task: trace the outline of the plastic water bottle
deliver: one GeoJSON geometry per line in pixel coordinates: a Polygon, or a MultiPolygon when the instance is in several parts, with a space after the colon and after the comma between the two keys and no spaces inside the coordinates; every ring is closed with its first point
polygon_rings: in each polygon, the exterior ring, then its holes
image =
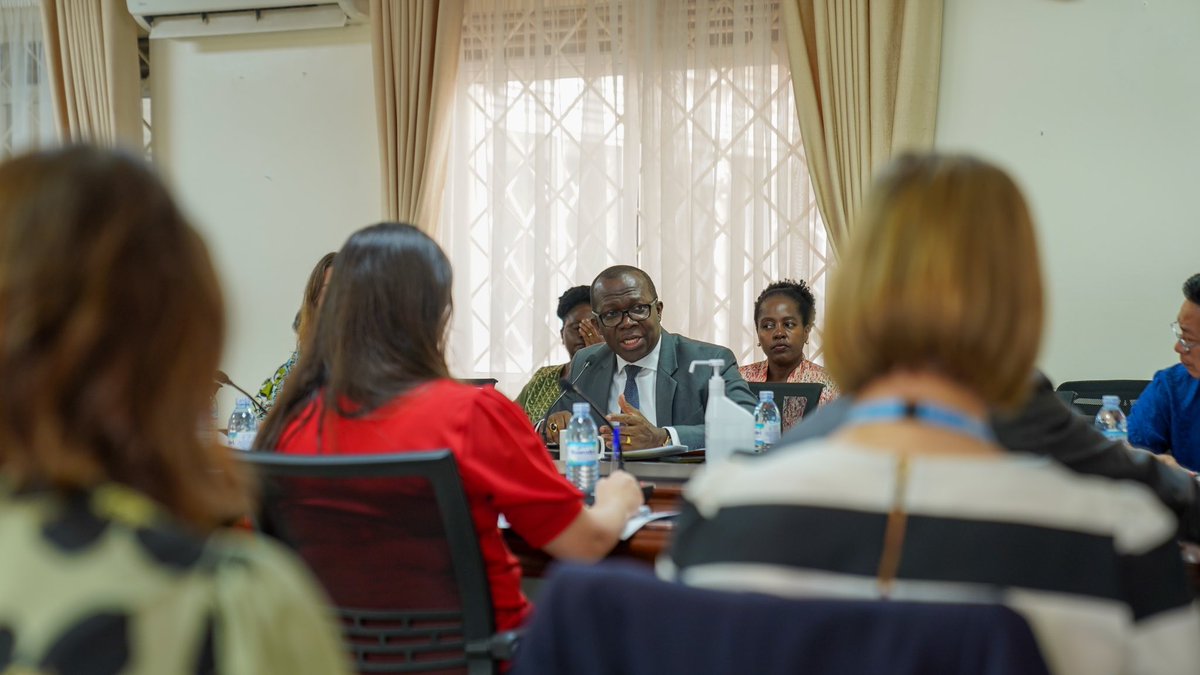
{"type": "Polygon", "coordinates": [[[1126,418],[1119,405],[1120,397],[1113,395],[1106,395],[1102,397],[1103,405],[1096,415],[1094,424],[1098,430],[1111,440],[1127,441],[1127,423],[1126,418]]]}
{"type": "Polygon", "coordinates": [[[599,438],[597,428],[589,412],[589,406],[586,402],[573,404],[573,415],[562,436],[562,446],[565,450],[567,469],[566,479],[586,495],[591,495],[599,476],[599,438]]]}
{"type": "Polygon", "coordinates": [[[230,446],[236,449],[247,451],[251,449],[257,432],[257,420],[251,408],[251,400],[246,397],[239,397],[236,401],[234,410],[230,417],[228,425],[228,435],[230,446]]]}
{"type": "Polygon", "coordinates": [[[755,452],[763,452],[778,443],[781,433],[781,419],[779,410],[774,401],[774,393],[770,391],[759,391],[759,402],[754,410],[755,430],[755,452]]]}
{"type": "Polygon", "coordinates": [[[211,399],[209,413],[201,418],[197,426],[197,433],[199,438],[205,442],[212,442],[214,439],[219,440],[219,415],[217,401],[215,395],[211,399]]]}

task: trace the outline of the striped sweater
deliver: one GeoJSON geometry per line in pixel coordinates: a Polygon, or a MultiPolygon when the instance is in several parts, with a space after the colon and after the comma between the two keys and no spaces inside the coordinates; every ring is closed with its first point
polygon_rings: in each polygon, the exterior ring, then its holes
{"type": "Polygon", "coordinates": [[[815,440],[784,452],[732,462],[696,476],[688,486],[671,553],[659,562],[660,575],[697,586],[756,591],[780,595],[864,598],[881,596],[910,600],[1000,603],[1019,611],[1031,625],[1050,668],[1057,674],[1200,673],[1200,614],[1191,599],[1174,533],[1175,519],[1143,485],[1075,474],[1044,458],[1013,454],[990,457],[920,457],[910,460],[902,491],[898,489],[898,456],[831,440],[815,440]],[[898,499],[905,517],[902,545],[894,549],[894,582],[879,582],[888,517],[898,499]]]}

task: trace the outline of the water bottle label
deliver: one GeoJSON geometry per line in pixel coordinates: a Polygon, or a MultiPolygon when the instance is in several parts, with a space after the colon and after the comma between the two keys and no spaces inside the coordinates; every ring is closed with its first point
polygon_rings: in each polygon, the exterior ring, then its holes
{"type": "Polygon", "coordinates": [[[566,459],[568,466],[574,466],[590,464],[598,461],[597,446],[596,442],[580,442],[576,441],[566,443],[566,459]]]}
{"type": "Polygon", "coordinates": [[[231,431],[228,433],[230,446],[239,450],[250,451],[256,436],[256,431],[231,431]]]}
{"type": "Polygon", "coordinates": [[[1127,440],[1127,432],[1116,429],[1103,429],[1102,432],[1107,439],[1117,441],[1123,441],[1127,440]]]}
{"type": "Polygon", "coordinates": [[[780,425],[774,424],[765,425],[763,435],[764,443],[768,446],[772,446],[778,443],[781,433],[780,425]]]}
{"type": "Polygon", "coordinates": [[[755,449],[762,449],[770,447],[778,443],[780,436],[780,429],[778,425],[766,423],[760,421],[755,423],[755,449]]]}

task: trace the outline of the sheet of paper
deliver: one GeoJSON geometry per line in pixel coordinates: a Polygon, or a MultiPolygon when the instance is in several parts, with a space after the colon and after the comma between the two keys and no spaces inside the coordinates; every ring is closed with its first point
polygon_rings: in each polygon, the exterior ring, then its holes
{"type": "Polygon", "coordinates": [[[640,512],[629,520],[626,524],[621,536],[621,540],[627,540],[645,525],[650,522],[660,519],[673,517],[678,515],[679,511],[667,511],[651,512],[645,507],[642,508],[646,510],[640,512]]]}

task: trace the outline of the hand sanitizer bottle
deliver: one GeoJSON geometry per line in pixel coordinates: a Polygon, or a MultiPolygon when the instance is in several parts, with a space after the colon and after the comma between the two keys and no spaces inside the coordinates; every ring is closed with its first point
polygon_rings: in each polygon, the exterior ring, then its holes
{"type": "Polygon", "coordinates": [[[692,361],[688,372],[694,372],[697,365],[710,365],[714,372],[709,381],[709,392],[705,412],[705,429],[706,463],[710,465],[718,465],[727,460],[735,450],[754,451],[754,416],[726,397],[725,392],[725,382],[721,374],[725,365],[722,359],[692,361]]]}

